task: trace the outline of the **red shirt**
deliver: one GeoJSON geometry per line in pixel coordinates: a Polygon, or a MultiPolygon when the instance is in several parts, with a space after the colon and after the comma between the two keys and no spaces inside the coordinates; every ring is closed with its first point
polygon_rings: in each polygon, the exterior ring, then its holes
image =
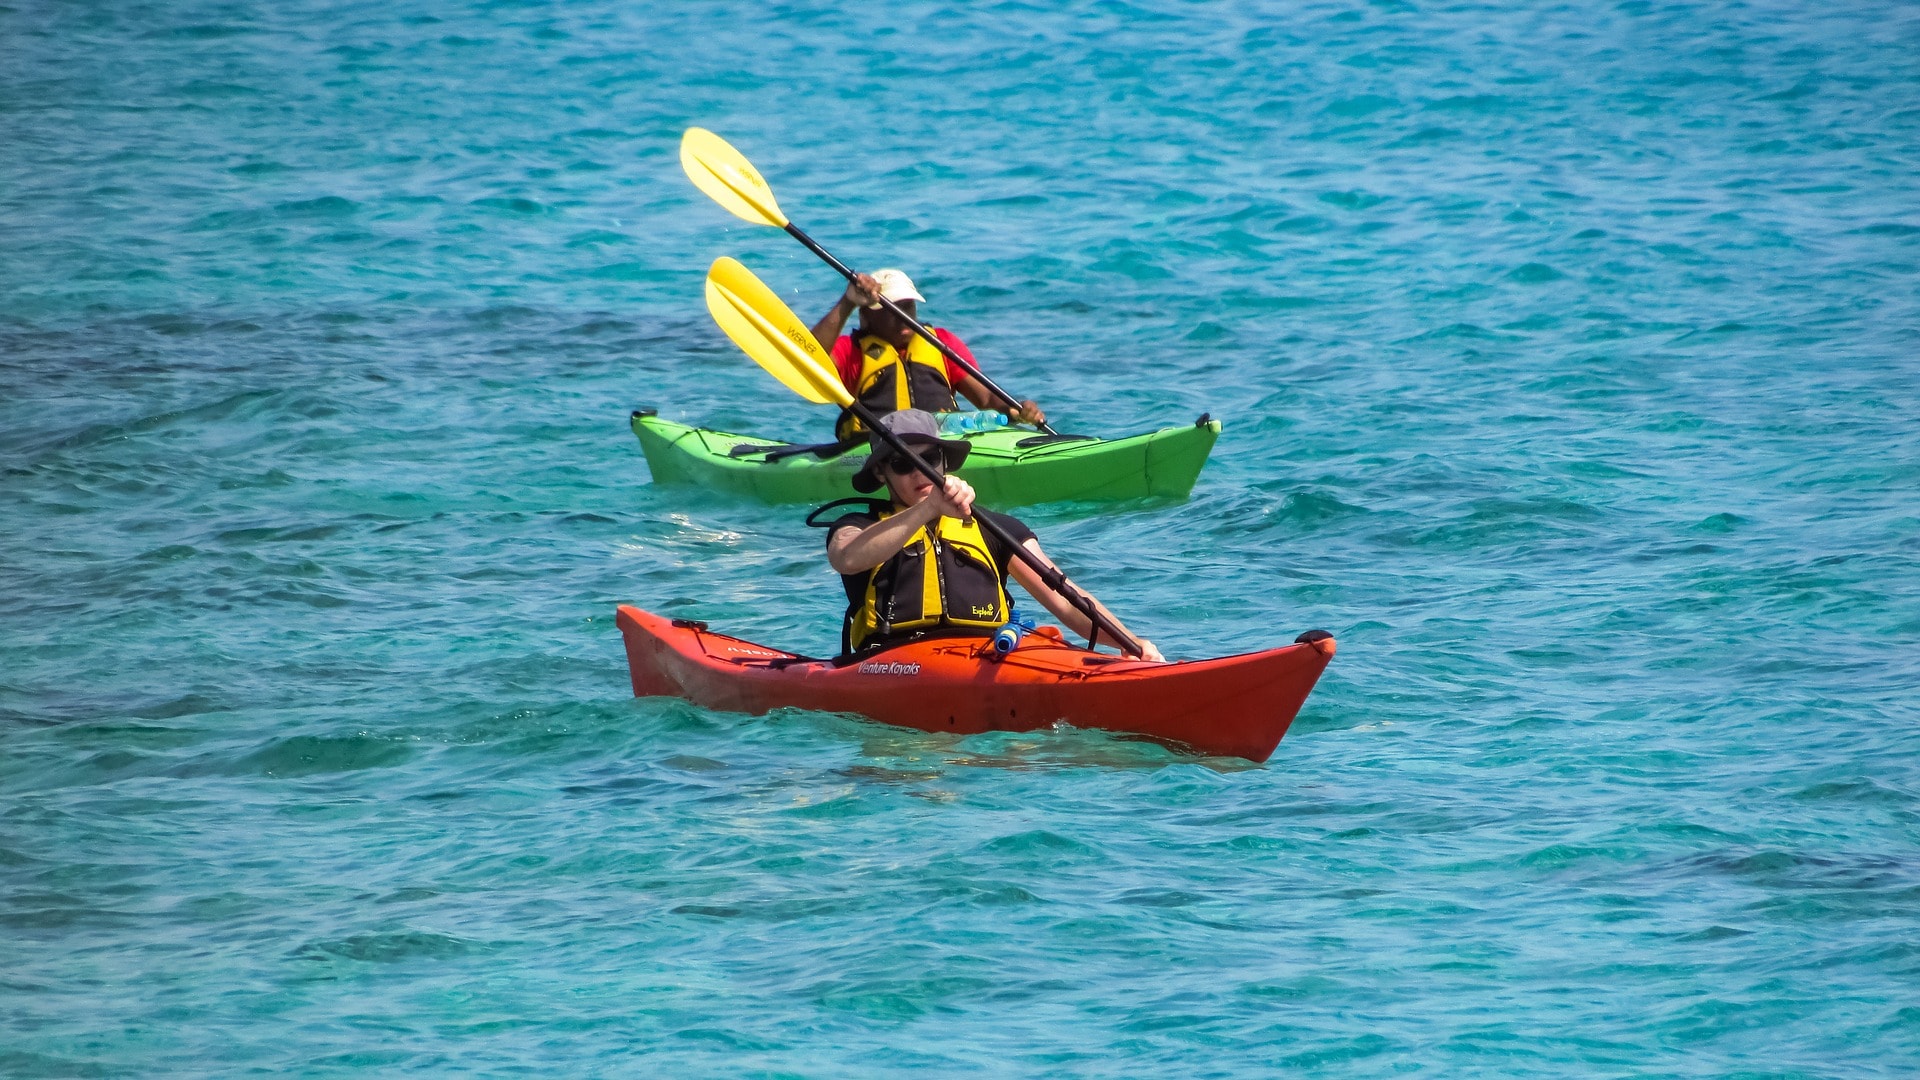
{"type": "MultiPolygon", "coordinates": [[[[844,385],[851,391],[856,391],[860,368],[860,357],[851,335],[843,335],[834,342],[831,356],[844,385]]],[[[936,338],[977,369],[979,365],[966,345],[956,336],[943,327],[929,327],[936,338]]],[[[943,357],[949,384],[957,391],[969,372],[949,358],[943,357]]]]}

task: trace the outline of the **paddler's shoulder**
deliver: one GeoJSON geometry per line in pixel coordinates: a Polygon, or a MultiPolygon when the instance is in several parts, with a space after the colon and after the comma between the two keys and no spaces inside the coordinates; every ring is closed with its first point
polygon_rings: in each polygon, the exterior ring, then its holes
{"type": "Polygon", "coordinates": [[[992,520],[1010,535],[1023,542],[1029,539],[1037,539],[1037,535],[1027,524],[1012,515],[983,508],[976,507],[974,512],[978,516],[992,520]]]}

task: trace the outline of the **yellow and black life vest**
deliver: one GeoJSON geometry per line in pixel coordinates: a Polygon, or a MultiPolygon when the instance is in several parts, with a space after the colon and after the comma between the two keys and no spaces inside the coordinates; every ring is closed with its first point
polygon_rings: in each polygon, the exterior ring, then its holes
{"type": "MultiPolygon", "coordinates": [[[[955,405],[953,389],[948,380],[945,357],[936,346],[917,334],[910,341],[904,360],[892,345],[874,334],[855,337],[854,344],[860,359],[860,369],[853,388],[854,396],[877,416],[909,408],[933,412],[953,411],[955,405]]],[[[864,426],[851,410],[846,410],[836,425],[836,437],[844,440],[864,433],[864,426]]]]}
{"type": "MultiPolygon", "coordinates": [[[[849,606],[843,632],[843,650],[850,653],[870,644],[890,643],[929,631],[951,628],[991,632],[1007,622],[1011,605],[1004,583],[1005,576],[979,524],[942,516],[931,526],[916,531],[900,552],[866,574],[865,589],[858,588],[858,575],[847,575],[849,606]]],[[[898,511],[889,508],[878,515],[883,520],[898,511]]]]}

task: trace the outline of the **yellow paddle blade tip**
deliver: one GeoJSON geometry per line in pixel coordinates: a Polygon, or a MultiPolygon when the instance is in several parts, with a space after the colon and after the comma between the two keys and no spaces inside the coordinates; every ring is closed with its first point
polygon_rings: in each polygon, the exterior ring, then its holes
{"type": "Polygon", "coordinates": [[[695,186],[735,216],[756,224],[784,227],[789,220],[780,210],[770,187],[751,163],[727,141],[707,129],[692,126],[683,134],[680,156],[684,171],[695,186]]]}
{"type": "Polygon", "coordinates": [[[706,302],[713,319],[737,346],[790,390],[815,403],[845,405],[853,401],[832,362],[806,324],[745,266],[727,256],[713,262],[706,280],[706,302]]]}

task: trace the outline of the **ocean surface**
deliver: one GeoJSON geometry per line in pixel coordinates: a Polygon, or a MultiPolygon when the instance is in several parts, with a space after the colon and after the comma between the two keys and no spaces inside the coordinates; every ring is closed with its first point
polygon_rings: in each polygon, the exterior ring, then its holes
{"type": "Polygon", "coordinates": [[[0,1073],[10,1077],[455,1074],[549,1076],[1915,1076],[1920,1065],[1920,10],[1907,3],[897,3],[878,5],[0,0],[0,1073]],[[1117,436],[1213,413],[1226,430],[1190,499],[1022,510],[1066,569],[1171,656],[1220,656],[1331,629],[1340,652],[1275,756],[1263,766],[1072,729],[957,739],[802,711],[757,718],[631,695],[613,609],[626,601],[802,652],[834,649],[841,593],[800,513],[651,483],[628,412],[811,441],[833,418],[782,390],[718,335],[700,301],[706,265],[736,255],[812,319],[840,280],[789,237],[730,218],[683,178],[677,140],[694,123],[724,134],[765,173],[793,220],[856,267],[903,266],[990,372],[1069,430],[1117,436]]]}

